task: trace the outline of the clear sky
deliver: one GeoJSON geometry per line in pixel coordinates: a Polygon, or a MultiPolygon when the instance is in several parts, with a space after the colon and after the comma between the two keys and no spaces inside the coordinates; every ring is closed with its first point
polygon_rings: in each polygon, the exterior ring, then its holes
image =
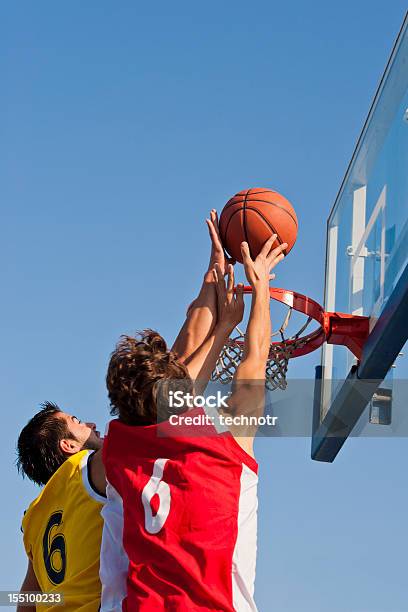
{"type": "MultiPolygon", "coordinates": [[[[1,181],[2,343],[1,357],[3,504],[1,527],[0,590],[18,589],[27,565],[19,531],[22,513],[39,489],[18,477],[14,464],[17,434],[44,399],[51,400],[103,430],[109,416],[104,380],[108,356],[120,334],[151,326],[172,341],[182,323],[185,309],[199,287],[208,256],[208,240],[204,220],[212,206],[219,209],[236,190],[256,186],[276,188],[293,202],[301,225],[297,245],[278,271],[279,284],[323,300],[324,262],[326,220],[407,7],[403,0],[323,2],[226,1],[156,3],[94,1],[44,2],[14,2],[1,5],[2,145],[1,181]]],[[[406,489],[406,440],[349,440],[333,465],[310,461],[310,437],[286,439],[258,439],[256,451],[260,466],[259,540],[256,597],[260,611],[305,612],[407,612],[406,569],[408,495],[406,489]]],[[[312,378],[319,354],[293,362],[291,376],[312,378]]]]}

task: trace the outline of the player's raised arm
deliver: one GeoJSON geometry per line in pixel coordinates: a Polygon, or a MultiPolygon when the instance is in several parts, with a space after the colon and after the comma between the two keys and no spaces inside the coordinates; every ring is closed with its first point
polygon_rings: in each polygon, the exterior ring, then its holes
{"type": "Polygon", "coordinates": [[[216,289],[217,305],[217,321],[215,326],[210,335],[195,352],[186,363],[190,376],[195,382],[195,392],[199,393],[203,392],[219,357],[221,351],[227,339],[236,326],[239,324],[243,317],[244,311],[243,288],[242,284],[238,285],[236,292],[234,294],[234,270],[231,264],[228,265],[228,277],[226,286],[223,271],[218,263],[212,270],[214,284],[216,289]]]}
{"type": "Polygon", "coordinates": [[[227,272],[227,263],[219,233],[217,212],[213,209],[210,213],[210,218],[206,220],[211,241],[211,251],[209,265],[204,277],[200,292],[198,296],[190,305],[188,309],[186,319],[176,339],[172,349],[177,355],[180,361],[186,363],[192,356],[212,334],[217,321],[217,296],[215,286],[213,270],[216,263],[224,276],[227,272]]]}
{"type": "MultiPolygon", "coordinates": [[[[287,245],[284,243],[272,250],[272,246],[276,239],[276,235],[272,235],[264,245],[257,258],[253,261],[250,255],[248,244],[242,243],[241,248],[246,277],[252,288],[252,297],[251,310],[245,338],[243,358],[236,371],[233,381],[233,392],[229,401],[230,410],[233,416],[261,416],[264,410],[265,380],[265,374],[266,364],[269,352],[271,332],[269,282],[274,276],[270,274],[272,269],[284,258],[283,252],[287,245]]],[[[235,425],[230,428],[231,432],[246,451],[253,455],[253,438],[256,434],[257,426],[235,425]]]]}

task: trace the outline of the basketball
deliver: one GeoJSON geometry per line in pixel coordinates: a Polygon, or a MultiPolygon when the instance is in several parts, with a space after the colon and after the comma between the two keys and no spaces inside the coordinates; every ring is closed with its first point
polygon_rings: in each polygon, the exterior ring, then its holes
{"type": "Polygon", "coordinates": [[[222,211],[219,222],[220,237],[224,247],[230,256],[235,260],[242,263],[242,258],[240,246],[244,240],[248,243],[251,256],[254,260],[264,244],[272,234],[277,233],[277,238],[273,246],[277,248],[278,244],[287,243],[288,247],[284,251],[285,256],[289,253],[297,238],[298,223],[295,211],[289,201],[282,195],[275,191],[259,188],[254,188],[241,191],[229,200],[222,211]]]}

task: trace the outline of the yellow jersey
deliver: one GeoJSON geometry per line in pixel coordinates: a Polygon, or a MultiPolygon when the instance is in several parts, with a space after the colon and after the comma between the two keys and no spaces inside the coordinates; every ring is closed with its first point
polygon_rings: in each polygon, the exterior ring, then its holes
{"type": "Polygon", "coordinates": [[[37,610],[61,612],[97,612],[100,606],[101,588],[99,576],[99,566],[100,550],[103,522],[100,512],[105,501],[104,497],[100,495],[92,488],[88,474],[88,462],[93,451],[84,450],[73,455],[61,465],[26,511],[22,523],[24,546],[27,554],[30,559],[41,590],[45,592],[61,593],[64,597],[64,605],[49,604],[37,606],[37,610]]]}

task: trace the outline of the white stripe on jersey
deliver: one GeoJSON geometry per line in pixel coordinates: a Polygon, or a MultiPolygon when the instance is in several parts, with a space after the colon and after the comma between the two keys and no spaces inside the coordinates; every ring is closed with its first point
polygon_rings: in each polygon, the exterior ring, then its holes
{"type": "Polygon", "coordinates": [[[102,592],[100,612],[122,612],[122,600],[127,596],[127,590],[126,581],[128,572],[129,560],[123,545],[123,527],[124,519],[122,498],[111,484],[107,481],[107,500],[101,512],[104,522],[102,537],[100,564],[100,577],[102,585],[102,592]]]}
{"type": "Polygon", "coordinates": [[[247,465],[243,464],[240,482],[241,486],[239,501],[238,522],[238,533],[233,555],[232,573],[233,601],[234,608],[239,612],[256,612],[257,608],[254,599],[254,589],[256,562],[257,540],[257,513],[258,503],[257,492],[258,476],[247,465]]]}

